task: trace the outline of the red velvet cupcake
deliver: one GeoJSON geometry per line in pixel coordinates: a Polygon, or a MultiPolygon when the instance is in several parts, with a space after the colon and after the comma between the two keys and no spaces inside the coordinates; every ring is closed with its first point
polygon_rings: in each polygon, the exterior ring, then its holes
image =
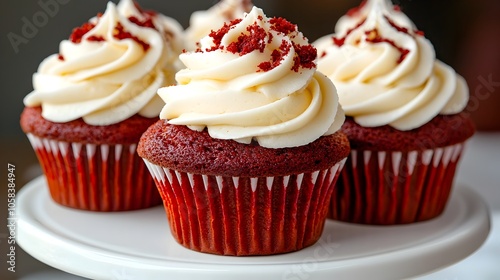
{"type": "Polygon", "coordinates": [[[161,204],[161,198],[149,173],[136,152],[136,147],[142,133],[152,124],[158,120],[158,114],[164,103],[155,95],[158,88],[175,83],[174,74],[182,39],[176,37],[181,31],[180,25],[171,19],[150,11],[145,12],[131,0],[123,0],[117,5],[109,3],[105,13],[101,14],[74,30],[69,39],[60,43],[60,52],[45,59],[34,76],[34,90],[23,100],[26,106],[21,116],[21,127],[28,137],[36,153],[45,175],[51,196],[59,204],[78,209],[96,211],[119,211],[141,209],[161,204]]]}
{"type": "Polygon", "coordinates": [[[337,87],[341,103],[348,117],[342,129],[348,136],[352,150],[331,201],[330,217],[337,220],[356,223],[387,225],[412,223],[431,219],[440,215],[445,209],[452,186],[456,168],[466,141],[475,132],[471,121],[463,112],[468,100],[468,90],[465,80],[451,68],[435,58],[433,46],[402,11],[388,0],[367,0],[361,6],[352,10],[338,21],[335,34],[326,36],[315,42],[321,57],[318,63],[318,69],[327,75],[337,87]]]}
{"type": "Polygon", "coordinates": [[[359,125],[351,117],[347,119],[342,129],[349,137],[352,150],[340,179],[333,194],[329,217],[343,221],[359,223],[388,225],[393,224],[403,224],[432,219],[442,213],[447,203],[452,187],[455,173],[465,142],[474,132],[474,127],[470,119],[463,114],[458,114],[449,116],[438,115],[430,122],[416,129],[404,132],[387,125],[382,127],[366,128],[359,125]]]}
{"type": "Polygon", "coordinates": [[[254,7],[245,17],[228,23],[201,40],[199,50],[182,54],[180,58],[187,68],[176,73],[178,85],[160,89],[158,93],[166,104],[160,115],[160,120],[144,133],[139,143],[138,152],[147,164],[162,196],[172,234],[179,243],[192,250],[221,255],[269,255],[296,251],[314,244],[322,234],[331,195],[338,175],[349,152],[348,139],[339,130],[345,118],[339,105],[335,88],[328,78],[316,72],[316,51],[294,25],[281,18],[267,18],[259,8],[254,7]]]}
{"type": "Polygon", "coordinates": [[[164,204],[172,233],[178,242],[188,248],[201,252],[224,255],[268,255],[296,251],[314,244],[321,236],[334,184],[349,152],[349,146],[346,136],[339,132],[319,139],[308,145],[291,148],[274,149],[264,148],[256,143],[244,144],[231,140],[212,139],[206,130],[199,132],[191,130],[185,126],[171,125],[165,120],[160,120],[146,131],[137,151],[145,160],[164,200],[164,204]]]}
{"type": "Polygon", "coordinates": [[[26,133],[36,153],[47,181],[52,199],[62,205],[79,209],[98,211],[116,211],[140,209],[157,205],[161,203],[160,197],[142,160],[137,156],[136,147],[142,132],[155,122],[156,118],[147,118],[137,115],[116,124],[104,126],[92,126],[79,119],[65,123],[56,123],[48,121],[41,116],[42,107],[26,107],[21,116],[21,126],[26,133]]]}

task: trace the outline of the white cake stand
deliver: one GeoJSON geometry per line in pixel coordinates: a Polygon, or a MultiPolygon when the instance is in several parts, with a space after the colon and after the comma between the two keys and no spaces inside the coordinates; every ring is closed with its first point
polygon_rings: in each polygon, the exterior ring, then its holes
{"type": "Polygon", "coordinates": [[[314,245],[298,252],[267,257],[225,257],[194,252],[177,244],[170,234],[164,211],[161,206],[145,210],[114,213],[99,213],[75,210],[60,206],[51,200],[44,177],[39,177],[22,188],[18,195],[17,221],[18,225],[17,242],[25,251],[42,262],[66,272],[93,279],[139,280],[170,279],[264,280],[345,279],[400,279],[419,276],[441,269],[464,259],[480,247],[487,237],[490,226],[488,210],[484,202],[473,192],[467,189],[455,188],[445,213],[434,220],[404,226],[367,226],[327,221],[322,239],[314,245]]]}

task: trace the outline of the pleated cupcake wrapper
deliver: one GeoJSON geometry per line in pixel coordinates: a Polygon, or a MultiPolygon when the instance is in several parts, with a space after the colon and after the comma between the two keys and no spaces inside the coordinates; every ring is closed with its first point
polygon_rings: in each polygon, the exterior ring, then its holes
{"type": "Polygon", "coordinates": [[[464,143],[431,150],[404,152],[397,152],[352,150],[333,193],[328,217],[337,220],[355,223],[387,225],[412,223],[431,219],[441,214],[445,208],[450,194],[457,165],[463,150],[464,143]]]}
{"type": "Polygon", "coordinates": [[[141,209],[159,205],[162,201],[154,182],[142,160],[136,153],[136,145],[102,145],[74,143],[59,141],[38,137],[32,134],[27,134],[28,138],[36,153],[47,181],[52,199],[62,205],[83,210],[102,211],[121,211],[141,209]]]}
{"type": "Polygon", "coordinates": [[[251,178],[241,177],[227,177],[195,174],[180,172],[160,167],[145,160],[162,196],[172,234],[179,243],[188,248],[196,251],[221,255],[268,255],[296,251],[313,244],[321,237],[328,210],[328,205],[335,182],[346,159],[327,170],[288,176],[251,178]]]}

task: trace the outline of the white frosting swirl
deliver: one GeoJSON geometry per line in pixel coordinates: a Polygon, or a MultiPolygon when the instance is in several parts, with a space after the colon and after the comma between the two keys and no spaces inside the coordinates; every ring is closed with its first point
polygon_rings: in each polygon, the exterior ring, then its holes
{"type": "Polygon", "coordinates": [[[341,18],[336,25],[336,34],[325,36],[314,42],[320,56],[317,69],[328,76],[334,83],[338,90],[340,101],[347,116],[352,116],[357,123],[366,127],[389,125],[399,130],[405,131],[420,127],[439,114],[455,114],[463,110],[468,102],[468,88],[465,80],[450,67],[436,59],[433,46],[414,25],[410,19],[388,0],[368,0],[358,9],[341,18]]]}
{"type": "Polygon", "coordinates": [[[110,1],[104,14],[90,20],[91,26],[96,25],[82,36],[80,40],[63,40],[60,45],[60,53],[48,57],[40,65],[38,71],[33,77],[34,90],[23,99],[26,106],[42,106],[42,115],[45,119],[55,122],[66,122],[81,118],[90,125],[107,125],[117,123],[137,114],[150,118],[157,117],[164,103],[156,94],[158,88],[175,83],[174,76],[177,70],[175,64],[182,49],[181,26],[174,20],[158,14],[146,14],[139,10],[131,0],[122,0],[117,6],[110,1]],[[155,28],[141,26],[131,21],[132,16],[139,21],[151,20],[155,28]],[[121,24],[124,33],[129,32],[128,38],[119,38],[118,28],[121,24]]]}
{"type": "MultiPolygon", "coordinates": [[[[307,64],[304,57],[300,57],[301,47],[311,50],[316,58],[316,51],[302,34],[296,30],[296,26],[289,24],[295,29],[287,33],[277,31],[272,19],[268,19],[259,8],[254,7],[240,22],[233,25],[225,25],[228,31],[220,38],[220,45],[216,44],[214,38],[209,36],[201,39],[201,50],[182,54],[180,58],[187,68],[178,72],[176,76],[179,85],[162,88],[158,92],[166,104],[160,115],[160,119],[167,119],[172,124],[189,126],[191,129],[202,130],[206,127],[212,137],[220,139],[231,139],[244,143],[250,143],[254,138],[262,147],[273,148],[294,147],[308,144],[322,136],[332,134],[340,128],[344,121],[344,114],[339,104],[335,88],[327,77],[317,72],[314,62],[307,64]],[[246,35],[263,35],[260,40],[248,40],[253,42],[257,41],[261,47],[247,53],[228,51],[238,42],[243,42],[246,35]],[[261,69],[262,65],[273,60],[277,61],[272,68],[261,69]]],[[[242,43],[243,49],[249,45],[242,43]]]]}
{"type": "Polygon", "coordinates": [[[222,27],[225,22],[239,18],[240,18],[246,13],[250,11],[253,6],[250,0],[221,0],[220,2],[205,11],[195,11],[190,18],[190,26],[186,29],[185,38],[186,42],[185,42],[187,49],[191,51],[196,49],[199,40],[208,35],[213,30],[217,30],[222,27]]]}

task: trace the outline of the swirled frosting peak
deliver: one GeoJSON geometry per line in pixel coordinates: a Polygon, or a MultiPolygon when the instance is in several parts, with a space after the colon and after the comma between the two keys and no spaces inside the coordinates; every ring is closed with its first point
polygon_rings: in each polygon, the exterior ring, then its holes
{"type": "Polygon", "coordinates": [[[42,62],[33,77],[33,91],[24,98],[25,106],[42,106],[42,115],[45,119],[55,122],[66,122],[81,118],[90,125],[107,125],[117,123],[137,114],[147,117],[157,117],[163,105],[163,101],[155,94],[158,88],[175,83],[174,76],[177,70],[174,66],[178,60],[178,55],[182,50],[181,25],[172,19],[154,12],[144,11],[131,0],[122,0],[117,6],[109,1],[106,11],[74,30],[69,39],[61,42],[58,54],[51,55],[42,62]]]}
{"type": "Polygon", "coordinates": [[[190,24],[186,31],[186,46],[188,50],[195,50],[200,39],[204,37],[214,30],[221,28],[226,21],[230,21],[241,17],[252,9],[253,5],[251,0],[220,0],[219,2],[207,10],[195,11],[190,18],[190,24]]]}
{"type": "Polygon", "coordinates": [[[344,120],[343,112],[339,105],[335,87],[329,79],[316,71],[316,61],[317,51],[297,29],[297,26],[281,18],[267,18],[261,9],[255,7],[242,18],[225,23],[221,29],[212,32],[201,40],[198,51],[182,53],[180,57],[186,68],[177,72],[176,79],[179,85],[161,88],[158,92],[166,104],[159,117],[175,125],[184,125],[200,131],[206,128],[212,137],[220,139],[230,139],[244,143],[249,143],[254,140],[264,147],[273,148],[294,147],[308,144],[324,135],[332,134],[340,128],[344,120]]]}
{"type": "Polygon", "coordinates": [[[390,0],[366,0],[358,7],[351,10],[336,23],[335,34],[325,36],[314,42],[319,54],[318,70],[328,76],[337,87],[340,101],[347,116],[352,116],[356,122],[365,127],[372,127],[388,125],[400,130],[409,130],[422,126],[439,114],[454,114],[463,110],[468,102],[468,88],[464,79],[455,72],[451,67],[436,59],[435,51],[430,41],[425,38],[423,32],[416,29],[415,25],[401,10],[399,6],[394,6],[390,0]]]}

